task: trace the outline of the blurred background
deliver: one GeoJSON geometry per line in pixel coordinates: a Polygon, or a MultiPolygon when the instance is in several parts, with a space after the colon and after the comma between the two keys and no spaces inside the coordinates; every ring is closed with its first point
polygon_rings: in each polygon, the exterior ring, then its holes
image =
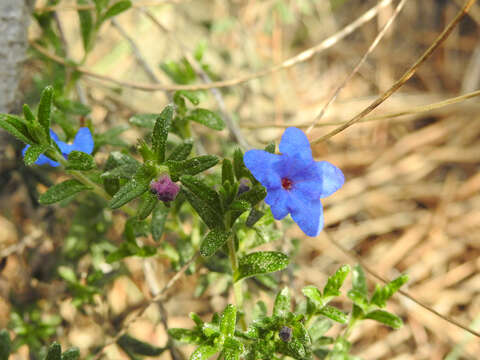
{"type": "MultiPolygon", "coordinates": [[[[219,111],[231,124],[219,136],[200,126],[193,128],[204,150],[222,157],[231,150],[232,141],[246,147],[263,147],[272,140],[278,143],[285,126],[309,127],[342,81],[350,74],[394,12],[398,1],[352,0],[181,0],[133,1],[132,8],[105,22],[98,30],[97,39],[86,57],[78,10],[94,11],[91,1],[61,1],[57,3],[37,0],[28,27],[29,48],[22,70],[17,103],[37,104],[43,86],[82,75],[63,64],[64,58],[80,63],[83,70],[104,76],[83,76],[69,92],[92,110],[87,114],[78,113],[73,116],[76,126],[90,120],[99,133],[109,130],[104,139],[112,149],[119,144],[135,145],[139,130],[127,126],[132,114],[159,112],[170,100],[171,92],[135,90],[131,84],[198,84],[250,77],[229,86],[202,93],[202,106],[219,111]],[[340,31],[380,3],[378,15],[366,20],[345,38],[333,38],[329,45],[313,53],[308,51],[340,31]],[[193,78],[175,77],[185,60],[193,67],[193,78]],[[307,50],[306,57],[296,58],[292,67],[285,61],[307,50]],[[44,20],[48,15],[52,25],[46,28],[44,20]],[[113,78],[128,84],[114,83],[113,78]]],[[[343,170],[347,181],[340,191],[325,201],[325,233],[316,238],[307,238],[294,227],[278,223],[284,237],[297,238],[300,243],[289,285],[297,297],[303,286],[310,284],[321,286],[340,264],[358,262],[335,245],[335,241],[353,252],[381,276],[391,279],[404,272],[411,276],[406,290],[422,303],[472,328],[480,330],[480,104],[476,98],[425,111],[425,106],[478,90],[480,81],[480,6],[476,3],[450,36],[404,86],[363,121],[324,142],[311,145],[316,159],[328,160],[343,170]]],[[[25,168],[21,155],[22,145],[5,135],[2,129],[0,164],[0,328],[30,326],[31,337],[25,342],[52,337],[69,346],[78,346],[85,356],[102,342],[126,316],[151,295],[143,277],[142,259],[126,258],[124,271],[109,283],[105,296],[95,296],[93,304],[82,312],[73,304],[64,280],[54,270],[60,255],[68,265],[67,253],[88,238],[100,249],[104,239],[119,243],[125,217],[105,212],[90,214],[88,208],[40,206],[36,199],[60,174],[41,167],[25,168]],[[36,310],[21,316],[18,308],[26,309],[34,303],[36,310]],[[79,218],[90,222],[90,227],[75,227],[79,218]]],[[[351,78],[308,135],[313,141],[356,115],[393,84],[434,41],[463,5],[463,0],[409,0],[356,75],[351,78]]],[[[395,295],[388,308],[403,318],[406,326],[395,331],[371,322],[357,328],[352,335],[354,353],[363,359],[478,359],[480,343],[466,332],[426,311],[401,295],[395,295]]],[[[197,291],[201,274],[186,276],[175,285],[165,304],[170,328],[193,325],[187,314],[194,311],[207,318],[231,301],[224,282],[218,281],[203,292],[197,291]]],[[[165,344],[167,337],[157,309],[152,307],[130,327],[132,335],[160,346],[165,344]]],[[[158,283],[165,284],[172,275],[167,259],[155,258],[152,264],[158,283]]],[[[105,350],[105,359],[128,359],[114,344],[105,350]]],[[[251,292],[271,304],[271,294],[260,286],[251,292]]],[[[95,258],[94,252],[79,258],[79,267],[86,269],[95,258]]],[[[20,346],[12,359],[28,359],[27,345],[20,346]]],[[[94,156],[98,164],[104,162],[109,154],[103,150],[94,156]]],[[[172,358],[167,352],[160,359],[172,358]]]]}

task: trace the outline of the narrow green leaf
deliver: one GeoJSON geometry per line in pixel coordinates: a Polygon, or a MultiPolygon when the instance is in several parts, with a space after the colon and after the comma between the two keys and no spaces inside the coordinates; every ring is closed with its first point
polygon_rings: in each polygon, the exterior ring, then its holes
{"type": "Polygon", "coordinates": [[[197,108],[190,112],[190,114],[185,118],[189,121],[194,121],[215,130],[224,130],[225,125],[221,117],[216,113],[206,109],[201,108],[197,108]]]}
{"type": "Polygon", "coordinates": [[[219,160],[217,156],[211,155],[204,155],[193,158],[185,160],[180,161],[176,161],[168,160],[165,164],[169,169],[170,174],[172,181],[177,181],[183,175],[195,175],[208,169],[216,165],[219,160]]]}
{"type": "Polygon", "coordinates": [[[190,360],[207,360],[218,352],[218,351],[217,347],[212,346],[208,345],[202,345],[195,350],[190,357],[190,360]]]}
{"type": "Polygon", "coordinates": [[[273,309],[273,315],[276,316],[282,317],[286,317],[287,314],[291,312],[291,303],[290,292],[288,288],[289,287],[284,287],[276,296],[273,309]]]}
{"type": "Polygon", "coordinates": [[[371,319],[382,323],[393,328],[393,329],[397,329],[403,326],[403,321],[397,316],[389,312],[382,310],[375,310],[368,313],[363,317],[366,319],[371,319]]]}
{"type": "Polygon", "coordinates": [[[340,295],[340,288],[345,280],[350,271],[350,265],[343,265],[338,269],[334,275],[329,277],[326,285],[323,290],[323,297],[334,297],[340,295]]]}
{"type": "Polygon", "coordinates": [[[93,0],[95,4],[97,15],[98,18],[100,14],[108,5],[109,1],[110,0],[93,0]]]}
{"type": "Polygon", "coordinates": [[[239,267],[236,274],[234,274],[234,282],[238,281],[244,278],[251,277],[256,275],[269,273],[282,270],[288,266],[289,262],[288,256],[280,252],[268,251],[263,252],[257,252],[251,253],[243,257],[239,261],[239,267]]]}
{"type": "Polygon", "coordinates": [[[235,305],[230,304],[229,303],[222,314],[220,325],[220,331],[225,338],[233,336],[235,331],[237,311],[235,305]]]}
{"type": "Polygon", "coordinates": [[[364,294],[356,290],[352,289],[350,290],[349,290],[347,294],[348,298],[352,300],[353,301],[355,305],[359,306],[362,310],[363,311],[367,311],[367,310],[369,306],[368,300],[369,299],[365,298],[364,294]]]}
{"type": "Polygon", "coordinates": [[[154,346],[150,344],[139,340],[127,334],[123,334],[117,341],[117,344],[123,349],[131,352],[135,354],[147,356],[157,356],[161,354],[165,351],[165,348],[159,347],[154,346]]]}
{"type": "Polygon", "coordinates": [[[235,176],[238,182],[240,179],[244,177],[245,172],[248,171],[245,166],[243,160],[243,153],[241,149],[237,148],[234,152],[233,159],[233,165],[235,176]]]}
{"type": "Polygon", "coordinates": [[[47,353],[46,360],[61,360],[61,347],[59,343],[54,342],[49,348],[47,353]]]}
{"type": "Polygon", "coordinates": [[[94,158],[90,155],[80,151],[72,151],[68,156],[68,162],[66,168],[68,170],[76,170],[85,171],[93,169],[95,166],[94,158]]]}
{"type": "Polygon", "coordinates": [[[230,209],[237,212],[240,212],[240,214],[250,209],[250,203],[244,200],[234,200],[230,206],[230,209]]]}
{"type": "Polygon", "coordinates": [[[165,149],[169,130],[173,115],[174,109],[172,105],[167,105],[161,113],[156,120],[153,130],[152,137],[152,149],[160,163],[165,160],[165,149]]]}
{"type": "Polygon", "coordinates": [[[141,195],[148,190],[150,183],[154,176],[152,172],[144,166],[143,166],[138,169],[136,174],[123,186],[119,190],[113,197],[110,201],[109,206],[113,209],[119,208],[128,202],[141,195]]]}
{"type": "Polygon", "coordinates": [[[325,306],[325,302],[321,293],[319,289],[312,285],[308,285],[310,286],[307,286],[302,289],[302,293],[310,300],[317,310],[317,311],[324,307],[325,306]]]}
{"type": "Polygon", "coordinates": [[[210,229],[219,228],[224,228],[223,219],[220,213],[207,203],[201,198],[197,195],[188,190],[182,189],[181,192],[192,206],[204,222],[210,229]]]}
{"type": "MultiPolygon", "coordinates": [[[[91,14],[89,10],[79,10],[78,15],[80,23],[81,35],[85,53],[88,53],[90,49],[91,40],[93,25],[93,20],[91,14]]],[[[86,0],[77,0],[77,4],[83,5],[88,3],[86,0]]]]}
{"type": "Polygon", "coordinates": [[[358,296],[364,298],[365,301],[367,301],[368,296],[366,279],[365,274],[361,266],[360,265],[356,265],[353,269],[352,274],[352,288],[358,296]]]}
{"type": "Polygon", "coordinates": [[[15,116],[7,114],[0,114],[0,127],[2,128],[21,141],[27,144],[35,144],[35,141],[31,137],[29,133],[28,129],[25,123],[19,118],[15,116]]]}
{"type": "Polygon", "coordinates": [[[120,1],[111,6],[103,15],[101,20],[102,22],[112,17],[116,16],[130,8],[132,5],[131,1],[127,0],[123,1],[120,1]]]}
{"type": "Polygon", "coordinates": [[[24,157],[24,161],[25,165],[29,166],[35,163],[40,155],[46,151],[49,147],[48,145],[33,145],[29,146],[25,153],[24,157]]]}
{"type": "Polygon", "coordinates": [[[314,323],[309,327],[308,331],[311,337],[312,343],[317,345],[317,341],[331,328],[333,324],[332,323],[328,318],[323,318],[317,317],[319,318],[316,318],[314,323]]]}
{"type": "Polygon", "coordinates": [[[9,334],[7,330],[1,330],[0,333],[0,360],[8,360],[11,350],[11,342],[9,334]]]}
{"type": "Polygon", "coordinates": [[[39,203],[46,205],[55,203],[65,199],[78,193],[82,191],[90,189],[89,187],[83,184],[76,180],[71,179],[55,185],[51,187],[39,197],[39,203]]]}
{"type": "Polygon", "coordinates": [[[152,212],[155,207],[159,202],[159,201],[156,195],[150,192],[146,192],[146,193],[142,195],[140,204],[139,205],[137,209],[137,217],[141,220],[146,219],[152,212]]]}
{"type": "Polygon", "coordinates": [[[23,112],[24,116],[27,121],[27,122],[32,123],[36,121],[36,120],[35,116],[30,108],[27,104],[24,104],[23,107],[23,112]]]}
{"type": "Polygon", "coordinates": [[[266,190],[263,186],[258,184],[258,185],[253,186],[250,190],[239,195],[238,199],[248,201],[253,207],[265,198],[267,194],[266,190]]]}
{"type": "Polygon", "coordinates": [[[205,257],[209,257],[215,254],[226,242],[231,235],[231,232],[220,229],[213,229],[206,235],[202,242],[200,247],[200,251],[201,255],[205,257]]]}
{"type": "Polygon", "coordinates": [[[78,348],[74,347],[73,347],[71,348],[70,348],[64,352],[63,353],[61,357],[61,360],[78,360],[80,357],[80,352],[78,348]]]}
{"type": "Polygon", "coordinates": [[[202,340],[198,332],[193,330],[181,328],[170,328],[169,330],[168,328],[168,333],[172,338],[176,340],[184,343],[195,344],[199,344],[202,340]]]}
{"type": "Polygon", "coordinates": [[[347,323],[348,319],[348,315],[333,306],[327,305],[320,310],[320,314],[321,314],[333,320],[342,324],[343,324],[347,323]]]}
{"type": "Polygon", "coordinates": [[[408,280],[408,275],[402,275],[382,287],[377,285],[377,286],[370,302],[382,308],[386,306],[386,301],[405,284],[408,280]]]}
{"type": "Polygon", "coordinates": [[[264,213],[261,211],[257,210],[254,208],[252,208],[246,220],[246,225],[249,227],[253,227],[257,221],[258,221],[263,217],[264,213]]]}
{"type": "Polygon", "coordinates": [[[174,102],[177,103],[181,97],[188,99],[193,105],[198,105],[200,102],[197,91],[179,90],[174,93],[174,102]]]}
{"type": "Polygon", "coordinates": [[[134,125],[140,127],[146,128],[149,129],[153,129],[156,121],[159,116],[159,114],[152,114],[148,113],[150,114],[137,114],[130,117],[129,122],[134,125]]]}
{"type": "Polygon", "coordinates": [[[51,109],[54,93],[53,86],[46,86],[42,92],[40,102],[38,108],[37,118],[49,138],[50,127],[50,123],[51,109]]]}
{"type": "Polygon", "coordinates": [[[151,230],[152,236],[157,242],[162,236],[169,211],[169,208],[167,208],[162,204],[159,203],[153,211],[151,221],[151,230]]]}
{"type": "Polygon", "coordinates": [[[234,177],[233,166],[231,161],[227,159],[224,159],[222,163],[222,183],[224,183],[229,180],[230,184],[234,184],[235,180],[234,177]]]}
{"type": "Polygon", "coordinates": [[[240,356],[243,352],[243,344],[239,341],[232,337],[228,337],[225,341],[223,345],[222,353],[224,357],[224,360],[239,360],[240,356]]]}
{"type": "Polygon", "coordinates": [[[168,160],[179,161],[185,160],[188,157],[192,150],[193,146],[193,140],[191,139],[186,139],[180,144],[174,148],[172,152],[168,158],[168,160]]]}

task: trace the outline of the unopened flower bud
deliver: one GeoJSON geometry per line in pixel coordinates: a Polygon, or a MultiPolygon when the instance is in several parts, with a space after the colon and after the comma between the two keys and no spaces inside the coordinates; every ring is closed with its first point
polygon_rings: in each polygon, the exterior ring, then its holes
{"type": "Polygon", "coordinates": [[[245,179],[241,179],[240,182],[238,189],[237,196],[250,190],[249,181],[245,179]]]}
{"type": "Polygon", "coordinates": [[[286,326],[282,326],[282,327],[279,331],[279,336],[281,340],[285,342],[289,342],[291,340],[292,336],[292,330],[290,327],[286,326]]]}
{"type": "Polygon", "coordinates": [[[158,180],[155,180],[150,183],[150,191],[155,194],[160,201],[168,202],[173,201],[176,197],[180,189],[179,185],[173,182],[170,177],[166,174],[160,176],[158,180]]]}

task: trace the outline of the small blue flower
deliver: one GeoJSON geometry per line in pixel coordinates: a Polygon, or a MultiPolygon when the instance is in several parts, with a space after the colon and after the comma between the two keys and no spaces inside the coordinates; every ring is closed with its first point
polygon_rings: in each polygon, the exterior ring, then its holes
{"type": "MultiPolygon", "coordinates": [[[[57,135],[53,130],[50,130],[50,135],[60,149],[64,157],[67,158],[69,153],[73,151],[80,151],[88,154],[92,153],[94,147],[94,143],[92,135],[88,127],[81,127],[78,131],[74,139],[73,144],[68,144],[60,140],[57,135]]],[[[60,165],[58,162],[52,160],[44,155],[42,153],[34,164],[41,165],[47,164],[53,167],[56,167],[60,165]]],[[[23,157],[26,151],[31,145],[26,145],[22,152],[23,157]]]]}
{"type": "Polygon", "coordinates": [[[279,147],[281,155],[272,154],[262,150],[248,150],[244,156],[244,163],[254,176],[267,190],[266,203],[270,205],[272,213],[275,219],[280,220],[290,213],[293,219],[307,236],[318,236],[323,227],[323,209],[320,199],[329,196],[340,188],[344,182],[344,176],[341,170],[327,161],[314,161],[312,155],[310,144],[305,134],[298,128],[291,127],[286,129],[282,137],[279,147]]]}

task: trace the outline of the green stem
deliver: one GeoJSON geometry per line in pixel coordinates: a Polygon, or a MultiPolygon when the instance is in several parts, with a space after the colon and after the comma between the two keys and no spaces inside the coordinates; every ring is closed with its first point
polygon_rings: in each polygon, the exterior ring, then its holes
{"type": "MultiPolygon", "coordinates": [[[[238,260],[235,248],[234,236],[230,236],[227,242],[228,247],[229,255],[232,271],[234,277],[238,270],[238,260]]],[[[243,291],[242,284],[241,280],[236,282],[234,278],[233,286],[235,302],[237,309],[243,313],[243,291]]],[[[243,330],[246,330],[246,326],[245,317],[241,315],[240,319],[240,323],[243,330]]]]}

